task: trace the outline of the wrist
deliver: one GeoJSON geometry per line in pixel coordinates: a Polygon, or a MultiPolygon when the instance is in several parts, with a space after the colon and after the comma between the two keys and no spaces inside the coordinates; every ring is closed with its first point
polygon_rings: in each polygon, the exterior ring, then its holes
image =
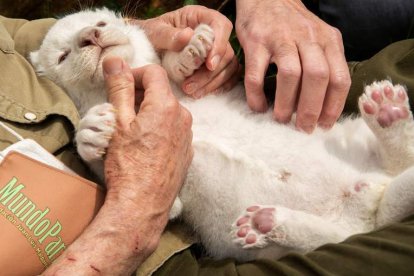
{"type": "Polygon", "coordinates": [[[70,272],[74,271],[79,275],[130,275],[157,247],[160,236],[160,232],[152,229],[154,221],[150,221],[145,217],[137,219],[135,213],[128,209],[130,205],[110,200],[103,205],[98,214],[93,221],[77,240],[67,248],[65,252],[46,270],[45,275],[55,275],[57,271],[59,275],[65,275],[66,271],[70,272]]]}
{"type": "Polygon", "coordinates": [[[157,247],[161,233],[165,226],[166,220],[152,214],[148,214],[143,211],[146,207],[138,207],[135,203],[124,201],[122,197],[115,197],[111,195],[105,199],[105,202],[98,214],[92,222],[76,241],[69,246],[66,250],[48,269],[44,275],[55,275],[57,272],[69,270],[74,273],[68,275],[130,275],[157,247]]]}

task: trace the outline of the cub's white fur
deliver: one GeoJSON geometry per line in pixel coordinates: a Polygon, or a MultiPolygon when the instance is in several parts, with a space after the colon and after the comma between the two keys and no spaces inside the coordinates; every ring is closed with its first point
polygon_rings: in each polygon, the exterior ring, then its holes
{"type": "MultiPolygon", "coordinates": [[[[216,258],[233,257],[244,260],[262,257],[277,258],[291,251],[307,252],[327,242],[340,242],[352,234],[370,231],[401,219],[414,211],[414,169],[410,168],[414,160],[413,138],[414,125],[404,88],[384,80],[368,86],[360,100],[361,117],[353,119],[348,118],[337,124],[330,131],[316,130],[311,136],[297,131],[292,126],[276,124],[269,114],[253,114],[246,105],[243,87],[238,86],[228,93],[208,96],[197,101],[184,96],[177,88],[175,92],[181,103],[192,112],[195,155],[183,187],[172,211],[172,216],[180,215],[185,222],[192,226],[211,255],[216,258]]],[[[30,55],[36,69],[64,88],[74,101],[82,117],[76,136],[79,154],[98,171],[102,169],[102,157],[113,130],[114,117],[111,105],[106,102],[101,63],[106,53],[121,56],[133,67],[161,62],[143,31],[136,26],[129,26],[124,20],[107,10],[81,12],[59,19],[46,36],[40,49],[30,55]]],[[[195,35],[187,47],[180,53],[165,52],[162,63],[173,81],[179,82],[199,67],[211,47],[214,36],[209,27],[201,24],[195,31],[195,35]]]]}

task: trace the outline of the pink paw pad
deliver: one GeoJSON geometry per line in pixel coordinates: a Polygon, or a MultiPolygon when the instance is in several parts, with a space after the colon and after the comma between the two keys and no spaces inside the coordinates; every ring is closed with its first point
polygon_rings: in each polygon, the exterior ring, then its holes
{"type": "Polygon", "coordinates": [[[263,237],[272,230],[275,224],[274,214],[276,209],[273,207],[249,206],[246,210],[242,216],[238,218],[233,226],[235,231],[236,238],[236,242],[240,244],[245,248],[256,247],[263,247],[263,237]]]}
{"type": "Polygon", "coordinates": [[[395,122],[409,117],[410,112],[408,104],[408,97],[404,88],[399,85],[393,85],[388,81],[383,81],[379,83],[375,83],[370,86],[367,86],[364,95],[360,97],[360,102],[362,109],[366,114],[375,116],[378,123],[383,129],[391,126],[395,122]]]}

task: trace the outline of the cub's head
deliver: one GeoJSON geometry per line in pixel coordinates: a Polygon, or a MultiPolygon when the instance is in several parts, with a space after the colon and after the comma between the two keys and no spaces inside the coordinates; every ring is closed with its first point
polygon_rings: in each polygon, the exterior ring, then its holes
{"type": "Polygon", "coordinates": [[[30,60],[38,73],[47,77],[62,87],[70,94],[76,91],[84,91],[101,89],[103,84],[102,60],[107,54],[120,56],[132,66],[140,66],[151,63],[158,63],[158,57],[143,31],[137,26],[127,24],[122,17],[106,9],[93,11],[89,10],[69,15],[58,20],[45,37],[39,50],[30,54],[30,60]]]}

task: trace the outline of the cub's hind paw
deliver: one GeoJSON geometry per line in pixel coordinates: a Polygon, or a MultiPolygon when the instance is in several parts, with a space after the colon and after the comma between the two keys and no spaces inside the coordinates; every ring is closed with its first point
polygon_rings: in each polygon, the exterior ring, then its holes
{"type": "Polygon", "coordinates": [[[249,206],[244,213],[240,216],[232,226],[232,234],[234,239],[234,243],[238,244],[246,249],[253,248],[263,248],[269,244],[269,235],[272,234],[272,241],[276,238],[284,238],[284,233],[278,230],[276,226],[276,208],[273,206],[256,206],[249,206]]]}
{"type": "Polygon", "coordinates": [[[399,121],[410,119],[412,117],[408,101],[408,96],[403,86],[399,85],[394,85],[389,81],[382,81],[380,82],[376,82],[366,87],[364,93],[359,100],[359,106],[361,113],[366,120],[368,124],[377,124],[383,128],[387,128],[399,121]]]}
{"type": "Polygon", "coordinates": [[[115,129],[115,118],[114,109],[112,105],[108,103],[97,105],[88,110],[85,116],[81,119],[78,130],[75,137],[78,152],[82,159],[88,162],[101,159],[106,152],[109,142],[115,129]]]}

